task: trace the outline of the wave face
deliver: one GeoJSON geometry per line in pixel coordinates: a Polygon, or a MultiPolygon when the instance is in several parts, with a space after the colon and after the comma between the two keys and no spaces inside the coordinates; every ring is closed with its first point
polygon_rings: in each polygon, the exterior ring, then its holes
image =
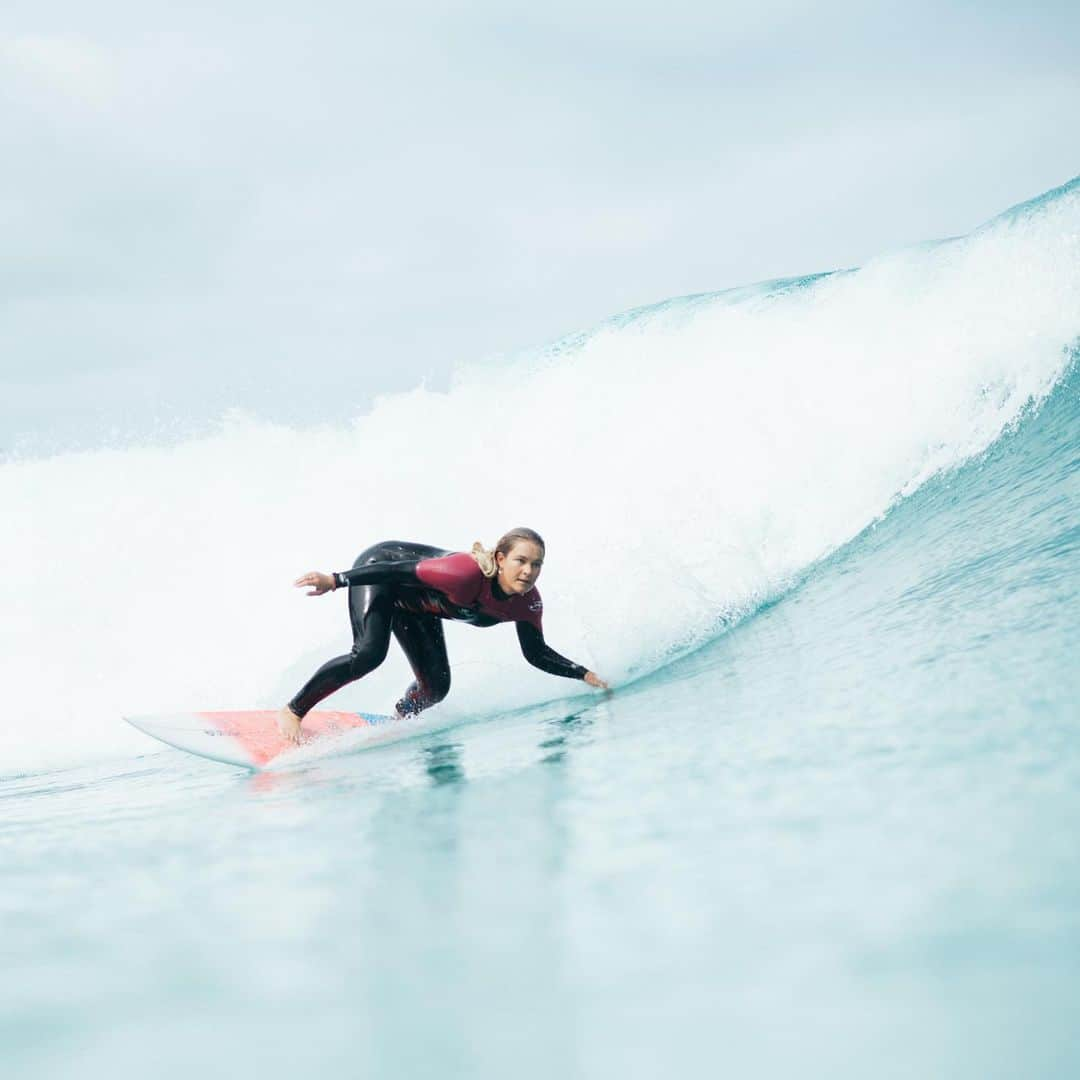
{"type": "MultiPolygon", "coordinates": [[[[927,483],[986,452],[1005,433],[1020,439],[1069,368],[1080,332],[1080,184],[1080,179],[998,217],[970,235],[888,255],[853,270],[671,301],[625,315],[543,350],[461,371],[448,394],[419,390],[386,398],[348,427],[292,429],[233,413],[214,435],[179,444],[69,454],[0,465],[0,500],[13,511],[2,533],[4,637],[0,661],[9,721],[0,728],[0,773],[52,768],[146,747],[117,720],[122,713],[280,704],[321,660],[349,646],[342,596],[310,601],[288,587],[298,572],[346,567],[363,546],[390,536],[461,548],[523,523],[542,531],[550,549],[542,588],[548,642],[618,683],[657,669],[787,590],[809,571],[927,483]]],[[[513,633],[450,626],[456,690],[441,708],[452,715],[518,706],[562,695],[568,687],[524,666],[513,633]]],[[[386,708],[410,677],[394,652],[383,669],[334,698],[341,707],[386,708]]],[[[1061,449],[1029,447],[1027,467],[1056,477],[1061,449]]],[[[961,528],[993,529],[998,492],[961,528]]]]}

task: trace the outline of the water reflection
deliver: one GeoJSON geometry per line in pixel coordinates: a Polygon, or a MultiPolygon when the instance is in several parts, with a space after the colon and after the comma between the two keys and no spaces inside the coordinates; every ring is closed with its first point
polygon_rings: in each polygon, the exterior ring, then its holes
{"type": "Polygon", "coordinates": [[[462,763],[462,749],[459,743],[442,743],[437,745],[422,748],[421,757],[426,773],[435,785],[448,785],[462,783],[466,778],[462,763]]]}
{"type": "Polygon", "coordinates": [[[539,748],[545,752],[540,759],[540,764],[559,764],[565,759],[567,750],[573,738],[593,725],[594,720],[586,714],[591,710],[583,709],[570,715],[545,721],[544,728],[553,729],[553,733],[539,743],[539,748]]]}

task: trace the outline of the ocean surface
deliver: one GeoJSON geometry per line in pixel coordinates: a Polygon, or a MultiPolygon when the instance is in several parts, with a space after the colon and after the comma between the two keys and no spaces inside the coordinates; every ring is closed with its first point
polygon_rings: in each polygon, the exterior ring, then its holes
{"type": "MultiPolygon", "coordinates": [[[[659,303],[541,349],[460,370],[448,393],[418,390],[385,398],[351,423],[292,429],[234,411],[204,435],[0,461],[3,724],[0,728],[0,1062],[10,1077],[185,1077],[206,1068],[257,1077],[1062,1077],[1080,1074],[1080,839],[1080,179],[1003,214],[970,235],[883,256],[860,268],[659,303]],[[280,705],[324,658],[349,644],[343,596],[307,599],[289,585],[305,569],[343,569],[365,545],[391,536],[462,548],[523,523],[548,540],[542,586],[548,642],[612,681],[610,696],[528,669],[508,628],[447,627],[455,688],[418,734],[256,776],[166,749],[121,722],[122,714],[280,705]]],[[[394,651],[384,668],[327,703],[384,712],[409,679],[394,651]]]]}

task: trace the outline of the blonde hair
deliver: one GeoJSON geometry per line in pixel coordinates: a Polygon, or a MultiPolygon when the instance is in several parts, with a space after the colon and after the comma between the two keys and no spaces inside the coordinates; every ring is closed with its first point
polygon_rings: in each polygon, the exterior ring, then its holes
{"type": "Polygon", "coordinates": [[[493,549],[489,550],[479,540],[472,545],[471,553],[485,577],[491,578],[495,576],[498,568],[495,556],[499,554],[507,555],[515,544],[523,541],[535,544],[540,547],[542,552],[546,552],[546,546],[541,536],[533,530],[525,527],[519,527],[509,531],[500,538],[493,549]]]}

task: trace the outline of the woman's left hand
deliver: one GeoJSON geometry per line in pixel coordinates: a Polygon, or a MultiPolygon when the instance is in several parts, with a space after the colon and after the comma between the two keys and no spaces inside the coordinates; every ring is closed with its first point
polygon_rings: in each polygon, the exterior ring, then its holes
{"type": "Polygon", "coordinates": [[[608,683],[591,671],[587,671],[582,680],[594,688],[606,690],[609,689],[608,683]]]}

